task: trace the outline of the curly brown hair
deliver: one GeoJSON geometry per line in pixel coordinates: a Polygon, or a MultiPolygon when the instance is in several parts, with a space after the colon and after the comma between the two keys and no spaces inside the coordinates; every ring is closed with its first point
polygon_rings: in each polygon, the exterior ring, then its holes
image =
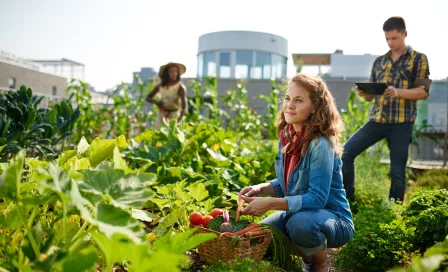
{"type": "MultiPolygon", "coordinates": [[[[340,142],[340,137],[343,127],[342,119],[337,109],[334,99],[325,82],[320,77],[302,74],[296,74],[287,84],[288,88],[292,84],[296,84],[308,91],[311,101],[314,106],[315,110],[308,118],[303,138],[303,143],[301,151],[301,155],[304,156],[312,140],[316,139],[320,137],[325,137],[330,143],[335,152],[340,156],[342,155],[342,146],[340,142]]],[[[282,105],[277,114],[277,134],[280,138],[287,124],[285,118],[284,113],[286,106],[282,105]]]]}

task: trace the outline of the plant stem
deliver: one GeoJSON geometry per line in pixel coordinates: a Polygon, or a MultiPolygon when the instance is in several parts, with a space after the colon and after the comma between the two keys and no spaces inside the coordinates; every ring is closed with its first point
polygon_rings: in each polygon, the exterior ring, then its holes
{"type": "Polygon", "coordinates": [[[84,222],[80,229],[78,231],[72,239],[71,242],[72,244],[77,238],[78,240],[78,235],[79,237],[87,226],[88,225],[88,221],[84,220],[84,222]]]}
{"type": "Polygon", "coordinates": [[[39,247],[38,249],[36,241],[35,239],[30,230],[30,229],[26,223],[25,225],[25,221],[21,212],[18,206],[16,205],[17,210],[21,221],[25,228],[27,232],[27,235],[29,239],[33,250],[37,259],[40,255],[39,251],[39,247]]]}
{"type": "Polygon", "coordinates": [[[37,213],[38,209],[37,205],[36,208],[35,206],[31,214],[29,219],[28,220],[28,225],[27,223],[28,228],[31,228],[35,217],[37,213]]]}
{"type": "Polygon", "coordinates": [[[66,203],[64,199],[64,195],[61,193],[60,192],[60,197],[62,202],[63,208],[63,228],[64,246],[66,250],[68,248],[67,237],[67,210],[66,203]]]}
{"type": "Polygon", "coordinates": [[[22,263],[24,259],[24,254],[22,250],[20,250],[19,253],[19,263],[22,263]]]}
{"type": "MultiPolygon", "coordinates": [[[[70,247],[68,251],[71,253],[75,251],[81,244],[84,239],[85,235],[86,237],[87,235],[91,229],[92,225],[90,225],[88,229],[84,232],[80,234],[76,241],[74,241],[70,247]]],[[[77,235],[75,236],[78,236],[78,232],[77,235]]],[[[73,240],[71,241],[73,242],[73,240]]],[[[83,226],[84,228],[84,225],[83,226]]]]}

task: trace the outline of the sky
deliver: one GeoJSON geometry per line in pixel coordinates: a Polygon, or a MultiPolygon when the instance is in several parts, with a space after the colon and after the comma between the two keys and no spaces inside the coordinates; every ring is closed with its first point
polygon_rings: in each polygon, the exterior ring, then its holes
{"type": "Polygon", "coordinates": [[[439,79],[448,77],[447,31],[448,25],[448,1],[444,0],[381,0],[371,1],[349,0],[290,0],[253,0],[170,0],[120,0],[12,0],[0,0],[0,50],[25,58],[36,59],[56,59],[67,58],[85,64],[85,81],[92,85],[98,90],[105,90],[123,82],[132,82],[132,72],[140,71],[141,67],[153,67],[157,70],[162,65],[170,61],[182,62],[188,67],[184,77],[196,77],[198,37],[206,33],[229,30],[241,30],[267,32],[285,37],[288,41],[288,74],[294,73],[291,53],[332,53],[337,49],[342,49],[345,54],[385,54],[388,50],[382,29],[383,21],[392,16],[402,16],[406,21],[408,35],[406,42],[416,50],[425,53],[428,57],[432,79],[439,79]]]}

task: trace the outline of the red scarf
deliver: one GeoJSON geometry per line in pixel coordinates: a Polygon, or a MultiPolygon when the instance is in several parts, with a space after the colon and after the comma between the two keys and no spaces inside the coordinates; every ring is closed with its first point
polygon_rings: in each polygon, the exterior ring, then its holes
{"type": "Polygon", "coordinates": [[[281,138],[282,147],[281,151],[284,157],[284,181],[286,196],[288,191],[288,183],[289,177],[294,168],[299,164],[301,157],[302,142],[305,130],[305,126],[303,126],[301,130],[297,133],[292,125],[287,125],[284,129],[281,138]]]}

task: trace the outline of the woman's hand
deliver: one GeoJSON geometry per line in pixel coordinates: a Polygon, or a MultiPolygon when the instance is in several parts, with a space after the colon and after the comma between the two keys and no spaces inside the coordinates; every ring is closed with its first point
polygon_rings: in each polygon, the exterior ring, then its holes
{"type": "Polygon", "coordinates": [[[239,194],[242,196],[253,197],[255,197],[259,195],[261,191],[262,186],[260,185],[262,184],[258,184],[258,185],[249,186],[242,189],[239,194]]]}
{"type": "Polygon", "coordinates": [[[277,194],[276,190],[272,184],[270,183],[262,183],[260,184],[254,185],[243,188],[240,192],[239,195],[243,195],[247,197],[255,197],[260,195],[269,196],[276,196],[277,194]]]}
{"type": "Polygon", "coordinates": [[[264,215],[267,211],[271,209],[271,198],[257,197],[247,197],[241,194],[241,198],[247,203],[249,203],[249,205],[242,209],[241,212],[242,214],[247,215],[260,216],[264,215]]]}

